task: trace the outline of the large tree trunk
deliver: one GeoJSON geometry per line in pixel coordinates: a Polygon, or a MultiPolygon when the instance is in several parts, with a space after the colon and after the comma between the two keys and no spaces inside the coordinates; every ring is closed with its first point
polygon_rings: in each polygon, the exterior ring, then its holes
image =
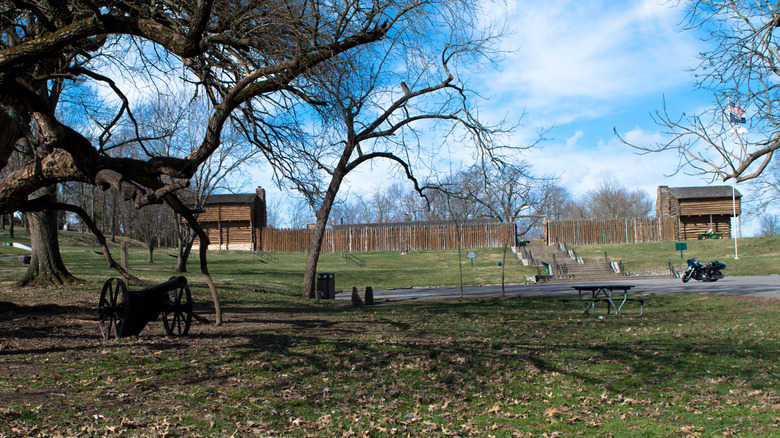
{"type": "Polygon", "coordinates": [[[316,273],[318,261],[321,251],[321,247],[327,222],[341,184],[346,174],[345,170],[347,162],[353,148],[348,146],[343,154],[340,163],[333,173],[329,187],[325,194],[322,204],[316,214],[316,222],[308,251],[307,261],[304,275],[303,298],[315,298],[316,273]]]}
{"type": "MultiPolygon", "coordinates": [[[[304,281],[303,298],[314,298],[316,293],[315,288],[317,266],[319,257],[321,253],[321,247],[324,236],[324,233],[330,211],[329,206],[326,213],[321,214],[326,205],[324,203],[317,214],[317,219],[308,251],[304,277],[304,281]]],[[[332,206],[332,201],[330,205],[332,206]]]]}
{"type": "Polygon", "coordinates": [[[153,254],[156,247],[156,241],[151,243],[150,242],[147,246],[148,252],[148,258],[147,262],[150,264],[154,264],[153,254]]]}
{"type": "Polygon", "coordinates": [[[175,273],[187,273],[187,265],[194,241],[195,235],[190,236],[187,234],[185,234],[185,240],[180,240],[177,255],[177,262],[175,268],[175,273]]]}
{"type": "MultiPolygon", "coordinates": [[[[25,275],[19,282],[19,286],[32,285],[46,286],[78,283],[78,279],[68,272],[62,259],[59,247],[57,211],[53,210],[41,210],[43,211],[26,213],[27,220],[30,225],[30,234],[32,251],[30,265],[25,275]]],[[[54,187],[40,190],[37,195],[47,192],[53,197],[54,187]]]]}

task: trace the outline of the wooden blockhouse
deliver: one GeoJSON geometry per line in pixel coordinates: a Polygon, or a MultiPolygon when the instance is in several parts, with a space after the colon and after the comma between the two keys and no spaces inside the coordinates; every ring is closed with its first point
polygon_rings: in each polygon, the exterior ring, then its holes
{"type": "Polygon", "coordinates": [[[738,218],[741,212],[740,204],[741,194],[730,186],[683,187],[673,188],[666,186],[659,186],[656,207],[656,217],[661,218],[671,217],[677,219],[675,232],[677,240],[698,239],[702,233],[712,232],[721,233],[723,237],[732,237],[731,226],[731,219],[735,214],[738,218]]]}
{"type": "MultiPolygon", "coordinates": [[[[210,242],[209,249],[240,250],[257,250],[260,246],[261,230],[267,225],[265,190],[259,187],[254,194],[219,194],[209,196],[198,216],[198,221],[208,235],[210,242]]],[[[197,238],[193,246],[197,247],[199,243],[197,238]]]]}

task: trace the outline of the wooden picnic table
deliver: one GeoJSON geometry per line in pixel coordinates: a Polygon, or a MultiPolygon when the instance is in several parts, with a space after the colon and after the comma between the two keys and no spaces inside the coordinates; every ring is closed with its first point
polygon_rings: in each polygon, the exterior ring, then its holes
{"type": "Polygon", "coordinates": [[[614,311],[614,315],[628,315],[637,316],[642,315],[644,298],[638,297],[629,297],[628,292],[635,285],[596,284],[594,285],[582,285],[572,286],[578,293],[578,297],[573,297],[561,298],[562,304],[562,311],[565,310],[565,303],[572,301],[580,303],[583,313],[588,315],[591,311],[596,315],[596,302],[602,302],[607,304],[607,315],[614,311]],[[628,302],[638,302],[640,306],[639,314],[621,314],[623,307],[628,302]]]}

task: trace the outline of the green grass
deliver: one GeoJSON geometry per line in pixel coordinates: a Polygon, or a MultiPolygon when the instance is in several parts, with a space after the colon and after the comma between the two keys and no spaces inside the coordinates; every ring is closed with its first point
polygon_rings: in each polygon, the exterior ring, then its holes
{"type": "MultiPolygon", "coordinates": [[[[91,247],[65,240],[63,251],[69,268],[88,283],[67,288],[21,289],[12,286],[24,265],[0,260],[0,301],[42,306],[34,308],[0,307],[0,436],[330,436],[680,436],[771,436],[780,425],[780,300],[745,296],[661,295],[647,297],[643,317],[587,317],[572,310],[563,314],[555,297],[400,302],[354,308],[347,302],[302,300],[299,295],[304,255],[275,253],[279,263],[262,264],[244,252],[213,252],[209,265],[222,297],[227,320],[222,327],[196,322],[186,338],[167,338],[159,321],[151,323],[140,336],[112,342],[100,339],[94,311],[101,282],[113,274],[91,247]]],[[[324,255],[319,271],[335,272],[338,290],[366,284],[379,288],[457,284],[457,250],[415,254],[363,253],[367,268],[347,265],[339,255],[324,255]]],[[[772,272],[779,242],[774,238],[740,239],[740,261],[727,260],[734,241],[689,242],[687,256],[726,261],[727,275],[772,272]]],[[[676,257],[673,242],[661,244],[579,247],[576,252],[587,259],[603,257],[603,250],[633,269],[659,269],[676,257]]],[[[464,281],[477,284],[500,281],[500,251],[481,250],[473,268],[463,259],[464,281]]],[[[158,250],[155,264],[147,265],[143,248],[131,250],[130,265],[135,274],[151,282],[171,277],[174,260],[158,250]]],[[[194,262],[188,274],[200,315],[210,316],[209,298],[194,262]]],[[[508,282],[522,281],[527,270],[514,260],[507,264],[508,282]]],[[[0,255],[15,254],[3,246],[0,255]]]]}
{"type": "MultiPolygon", "coordinates": [[[[365,268],[345,261],[343,254],[324,253],[320,258],[317,272],[330,272],[335,274],[337,290],[350,290],[355,286],[371,286],[377,289],[402,288],[425,286],[450,286],[459,284],[459,259],[457,250],[411,252],[404,254],[397,252],[356,253],[366,264],[365,268]]],[[[301,292],[306,255],[298,253],[273,253],[276,262],[267,263],[259,262],[252,253],[247,251],[209,251],[209,269],[216,281],[228,286],[228,289],[273,292],[294,295],[301,292]]],[[[526,282],[526,276],[536,274],[536,268],[523,266],[512,251],[508,251],[504,267],[502,249],[475,249],[479,257],[472,262],[466,259],[466,248],[460,254],[464,285],[501,284],[502,270],[507,284],[526,282]]],[[[76,232],[64,232],[62,236],[61,251],[71,274],[94,284],[102,284],[107,278],[119,276],[110,269],[93,238],[76,232]]],[[[174,275],[175,259],[171,250],[157,249],[153,264],[147,263],[147,251],[142,246],[131,246],[129,250],[129,265],[132,273],[148,283],[162,282],[174,275]]],[[[24,255],[24,250],[0,245],[0,281],[9,283],[20,277],[26,267],[14,259],[1,260],[4,255],[24,255]]],[[[188,281],[201,282],[198,255],[194,252],[188,263],[188,281]]],[[[119,261],[118,246],[112,244],[112,256],[119,261]]],[[[16,242],[29,242],[23,234],[16,242]]]]}
{"type": "MultiPolygon", "coordinates": [[[[629,272],[666,271],[670,262],[678,269],[685,267],[685,259],[695,257],[703,261],[720,260],[728,265],[724,273],[729,276],[744,275],[780,274],[780,236],[739,239],[738,244],[739,260],[734,260],[734,241],[727,239],[686,241],[687,247],[681,260],[679,251],[675,251],[675,242],[574,246],[574,252],[588,263],[604,261],[605,251],[612,261],[621,261],[629,272]]],[[[317,271],[335,273],[337,290],[350,290],[354,286],[371,286],[378,289],[459,285],[459,259],[457,250],[441,251],[355,253],[368,264],[363,268],[345,261],[342,254],[322,254],[317,271]]],[[[295,296],[301,289],[306,256],[298,253],[273,253],[277,263],[261,263],[248,251],[210,251],[209,268],[215,280],[229,290],[271,292],[295,296]]],[[[62,232],[62,252],[69,270],[78,277],[96,285],[118,274],[108,267],[92,236],[75,232],[62,232]]],[[[499,284],[502,280],[503,249],[476,249],[479,257],[472,263],[464,257],[467,249],[463,249],[460,264],[465,285],[499,284]]],[[[129,261],[131,272],[148,283],[162,282],[174,275],[175,259],[171,250],[156,249],[153,264],[147,263],[147,251],[139,245],[130,246],[129,261]]],[[[0,284],[8,284],[20,277],[25,267],[16,260],[2,257],[26,254],[25,250],[0,245],[0,284]]],[[[524,266],[510,250],[507,255],[503,273],[507,284],[527,282],[526,277],[537,273],[536,268],[524,266]]],[[[197,254],[192,254],[188,266],[188,279],[201,287],[197,254]]],[[[17,242],[29,244],[29,237],[17,229],[17,242]]],[[[119,260],[118,244],[112,244],[112,255],[119,260]]]]}
{"type": "Polygon", "coordinates": [[[7,339],[0,362],[13,373],[0,379],[0,391],[9,401],[0,408],[0,429],[9,434],[85,433],[114,436],[343,436],[544,436],[729,436],[770,436],[780,424],[780,353],[777,348],[780,306],[777,300],[699,295],[690,297],[655,296],[644,317],[597,319],[572,313],[562,314],[554,297],[403,303],[355,309],[344,303],[315,304],[301,300],[293,314],[288,307],[260,298],[244,308],[247,318],[265,321],[246,332],[195,325],[192,336],[172,341],[153,329],[139,337],[118,341],[82,340],[76,349],[35,349],[7,339]],[[49,394],[47,403],[37,401],[36,394],[49,394]]]}
{"type": "Polygon", "coordinates": [[[750,275],[780,274],[780,236],[738,238],[736,255],[740,258],[735,260],[735,243],[733,239],[690,240],[685,242],[687,247],[681,260],[680,251],[675,251],[675,242],[668,242],[633,244],[584,245],[571,247],[586,263],[601,262],[605,260],[604,253],[606,252],[612,261],[622,261],[628,271],[637,272],[666,269],[671,262],[676,268],[685,267],[687,258],[697,258],[703,262],[718,260],[723,262],[728,266],[724,273],[729,276],[750,275]]]}

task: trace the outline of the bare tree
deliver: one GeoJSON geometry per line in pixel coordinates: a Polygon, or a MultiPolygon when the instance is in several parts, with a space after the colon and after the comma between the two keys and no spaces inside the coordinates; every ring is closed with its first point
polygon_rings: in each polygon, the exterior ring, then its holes
{"type": "MultiPolygon", "coordinates": [[[[461,3],[459,7],[445,10],[428,17],[385,45],[357,51],[356,56],[329,69],[327,73],[319,76],[322,93],[318,100],[329,102],[328,109],[319,111],[321,127],[313,143],[305,143],[297,150],[303,162],[312,163],[311,167],[303,167],[293,182],[316,210],[316,221],[309,248],[304,280],[303,296],[313,298],[317,265],[326,226],[342,184],[351,171],[375,160],[387,160],[394,164],[422,196],[425,186],[417,178],[415,168],[427,154],[436,152],[431,145],[438,131],[438,143],[445,142],[448,135],[455,131],[481,150],[481,154],[494,160],[501,146],[493,142],[502,129],[487,126],[475,118],[469,93],[457,74],[457,68],[463,61],[487,56],[493,36],[476,36],[470,32],[477,19],[470,5],[461,3]],[[450,33],[432,32],[438,19],[450,23],[450,33]],[[327,189],[321,186],[318,171],[327,174],[327,189]]],[[[372,205],[380,221],[389,220],[383,214],[387,207],[378,196],[372,205]]]]}
{"type": "Polygon", "coordinates": [[[172,211],[167,207],[160,205],[154,205],[140,210],[132,209],[128,213],[133,216],[131,222],[130,235],[139,239],[146,245],[147,251],[147,262],[151,264],[154,263],[154,251],[158,246],[165,232],[170,229],[172,211]]]}
{"type": "Polygon", "coordinates": [[[289,226],[293,229],[303,229],[309,224],[313,223],[314,219],[313,211],[310,204],[304,199],[297,199],[288,203],[287,210],[289,226]]]}
{"type": "Polygon", "coordinates": [[[751,181],[751,185],[754,189],[750,212],[753,215],[760,216],[768,210],[771,210],[773,205],[780,199],[780,156],[775,156],[772,162],[763,173],[760,178],[757,178],[751,181]]]}
{"type": "Polygon", "coordinates": [[[505,223],[511,223],[521,216],[535,216],[535,221],[526,221],[528,229],[543,218],[543,212],[554,198],[556,177],[534,174],[532,167],[528,162],[522,161],[518,163],[503,163],[498,166],[474,166],[463,174],[463,187],[460,192],[479,207],[479,216],[495,219],[505,223]]]}
{"type": "Polygon", "coordinates": [[[331,212],[331,222],[334,226],[343,225],[365,223],[369,223],[373,221],[373,219],[361,214],[367,210],[364,204],[362,196],[359,194],[349,195],[349,200],[339,200],[335,203],[331,212]]]}
{"type": "Polygon", "coordinates": [[[653,145],[632,145],[644,152],[675,151],[679,156],[679,171],[684,170],[706,175],[725,181],[732,179],[737,182],[759,178],[771,163],[775,152],[780,146],[780,100],[777,93],[780,65],[780,37],[776,30],[780,24],[780,10],[774,2],[750,2],[723,0],[699,0],[690,2],[680,2],[678,6],[688,8],[688,14],[685,29],[702,34],[710,49],[700,54],[700,64],[694,70],[697,88],[712,92],[715,99],[711,108],[699,114],[677,116],[667,112],[666,105],[653,118],[665,131],[667,141],[653,145]]]}
{"type": "MultiPolygon", "coordinates": [[[[174,157],[186,157],[198,148],[200,139],[206,134],[209,116],[213,108],[207,99],[189,96],[184,93],[176,93],[172,95],[158,95],[144,106],[143,112],[139,111],[138,119],[145,137],[149,139],[145,143],[145,147],[159,155],[174,157]]],[[[257,163],[255,159],[260,151],[241,138],[238,131],[229,126],[223,129],[219,148],[200,166],[191,179],[190,187],[183,192],[185,201],[196,219],[210,196],[215,193],[239,190],[247,180],[246,175],[242,177],[241,169],[257,163]]],[[[194,229],[178,214],[170,217],[177,243],[177,260],[175,271],[179,273],[187,272],[187,263],[197,235],[194,229]]]]}
{"type": "Polygon", "coordinates": [[[618,181],[613,179],[608,179],[602,181],[596,189],[591,190],[578,200],[577,207],[571,209],[579,214],[584,215],[583,219],[594,219],[601,220],[631,218],[641,218],[648,217],[653,210],[653,201],[647,193],[639,189],[630,190],[618,181]]]}
{"type": "Polygon", "coordinates": [[[270,199],[267,199],[266,206],[266,226],[270,228],[279,228],[281,225],[281,215],[283,204],[282,199],[278,197],[270,199]]]}
{"type": "Polygon", "coordinates": [[[566,207],[571,201],[571,196],[566,188],[554,184],[553,186],[549,187],[548,202],[539,209],[539,213],[545,216],[549,220],[560,220],[567,217],[566,207]]]}
{"type": "Polygon", "coordinates": [[[780,218],[776,215],[764,214],[759,217],[759,234],[763,236],[770,236],[780,234],[780,218]]]}
{"type": "MultiPolygon", "coordinates": [[[[314,102],[308,93],[317,76],[339,64],[335,62],[358,49],[391,41],[407,29],[441,24],[430,20],[440,11],[458,11],[467,2],[419,0],[390,0],[382,3],[207,0],[196,2],[166,2],[163,8],[143,2],[33,0],[24,2],[0,0],[0,133],[0,168],[5,168],[19,141],[34,139],[36,131],[45,133],[33,161],[0,179],[0,214],[54,208],[77,212],[101,241],[103,236],[82,208],[41,197],[27,199],[37,191],[61,182],[82,182],[106,189],[113,187],[137,208],[165,201],[190,224],[199,236],[201,272],[212,293],[218,323],[222,322],[217,291],[207,267],[208,238],[187,206],[175,193],[184,188],[202,165],[220,149],[224,128],[235,125],[248,143],[258,147],[279,175],[293,172],[299,161],[287,152],[302,124],[288,117],[289,109],[302,102],[314,102]],[[183,89],[191,87],[211,101],[208,121],[196,148],[184,157],[159,154],[147,148],[140,132],[136,137],[144,153],[143,159],[109,155],[110,139],[120,122],[137,125],[130,102],[140,94],[126,88],[134,83],[151,89],[167,86],[183,89]],[[99,123],[93,123],[88,131],[58,116],[40,91],[45,88],[50,94],[63,82],[107,90],[116,104],[105,108],[99,123]]],[[[141,282],[116,263],[103,243],[104,254],[110,265],[126,278],[141,282]]]]}
{"type": "Polygon", "coordinates": [[[502,267],[502,297],[504,294],[504,275],[506,267],[506,256],[508,248],[517,244],[514,240],[518,236],[526,234],[545,219],[543,212],[554,199],[557,178],[550,176],[538,176],[533,173],[531,165],[524,161],[517,162],[485,163],[473,166],[467,170],[456,175],[447,193],[450,203],[450,213],[457,222],[458,216],[466,218],[470,209],[472,216],[497,220],[506,224],[502,267]],[[471,205],[472,207],[461,208],[459,216],[452,207],[454,199],[464,206],[471,205]]]}

